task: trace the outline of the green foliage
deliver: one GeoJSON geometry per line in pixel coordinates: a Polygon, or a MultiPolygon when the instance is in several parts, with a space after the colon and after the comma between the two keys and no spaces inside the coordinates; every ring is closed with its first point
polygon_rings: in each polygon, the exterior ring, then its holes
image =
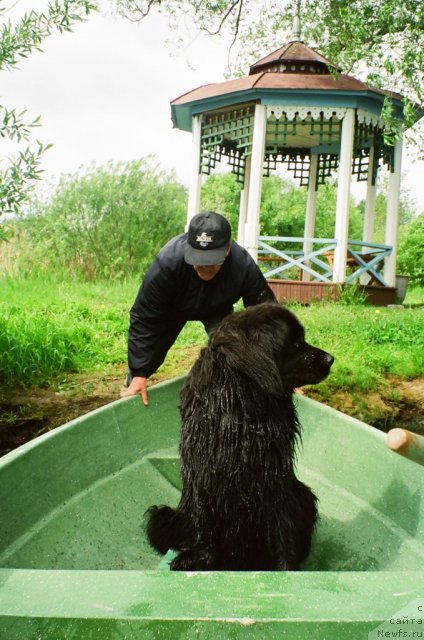
{"type": "MultiPolygon", "coordinates": [[[[117,282],[106,280],[94,282],[80,282],[56,279],[51,275],[45,278],[0,278],[0,386],[56,385],[66,374],[93,372],[124,364],[127,357],[127,334],[130,307],[139,287],[139,278],[133,278],[117,282]]],[[[181,363],[187,359],[186,350],[205,344],[206,336],[202,323],[195,322],[188,324],[178,339],[164,367],[173,376],[176,369],[182,374],[181,363]]],[[[188,361],[187,368],[192,364],[188,361]]]]}
{"type": "Polygon", "coordinates": [[[62,178],[52,197],[45,202],[36,202],[30,214],[22,218],[19,227],[22,241],[27,242],[27,249],[20,257],[20,273],[41,270],[64,271],[86,279],[107,278],[122,278],[130,274],[141,274],[149,265],[160,248],[173,236],[183,232],[186,206],[186,191],[172,176],[160,170],[150,157],[138,161],[116,165],[110,164],[104,168],[94,168],[83,175],[73,175],[62,178]]]}
{"type": "MultiPolygon", "coordinates": [[[[383,176],[379,177],[377,194],[375,204],[374,239],[375,242],[385,244],[385,236],[387,205],[387,201],[388,181],[387,176],[383,176]]],[[[402,188],[399,203],[399,223],[400,229],[405,228],[416,219],[417,212],[416,204],[409,192],[402,188]]],[[[365,210],[365,201],[361,201],[358,206],[362,216],[365,210]]]]}
{"type": "MultiPolygon", "coordinates": [[[[300,188],[292,181],[277,175],[273,175],[263,180],[260,222],[260,235],[268,235],[298,237],[303,237],[304,230],[307,193],[306,188],[300,188]]],[[[223,213],[227,216],[232,226],[234,237],[237,232],[240,195],[241,186],[236,181],[234,174],[214,174],[209,176],[202,188],[201,206],[203,210],[210,209],[223,213]]],[[[319,187],[317,201],[315,237],[328,238],[334,237],[335,214],[336,207],[337,185],[332,181],[319,187]]],[[[360,238],[362,233],[362,215],[360,207],[352,199],[350,207],[349,235],[353,238],[360,238]]]]}
{"type": "Polygon", "coordinates": [[[358,305],[365,304],[366,298],[366,294],[358,283],[350,285],[339,285],[338,290],[339,288],[339,304],[346,305],[358,305]]]}
{"type": "Polygon", "coordinates": [[[261,227],[260,231],[261,235],[270,235],[299,237],[304,235],[305,208],[306,206],[306,190],[298,187],[290,181],[277,176],[271,176],[268,178],[264,178],[262,195],[260,223],[261,227]]]}
{"type": "Polygon", "coordinates": [[[397,262],[397,273],[409,276],[409,284],[424,286],[424,214],[422,214],[401,231],[397,262]]]}
{"type": "Polygon", "coordinates": [[[213,210],[225,215],[231,224],[233,235],[235,237],[237,233],[239,212],[241,184],[237,182],[234,174],[230,173],[224,174],[211,174],[207,179],[202,187],[201,194],[201,211],[213,210]]]}
{"type": "MultiPolygon", "coordinates": [[[[44,152],[52,145],[44,145],[39,141],[37,147],[34,151],[28,147],[20,151],[12,163],[3,169],[0,169],[0,215],[3,213],[19,213],[22,204],[27,201],[29,192],[33,189],[33,181],[40,179],[40,175],[42,171],[40,168],[40,161],[44,152]]],[[[5,240],[5,235],[0,228],[0,240],[5,240]]]]}
{"type": "MultiPolygon", "coordinates": [[[[23,16],[18,23],[14,25],[9,21],[2,25],[0,31],[0,69],[8,69],[16,65],[21,57],[25,58],[34,50],[41,51],[40,46],[44,40],[48,36],[56,29],[60,32],[71,31],[74,24],[81,21],[91,11],[96,9],[96,5],[88,0],[67,0],[63,2],[56,0],[48,4],[47,11],[38,13],[33,10],[23,16]]],[[[0,8],[0,15],[5,13],[5,8],[0,8]]]]}
{"type": "Polygon", "coordinates": [[[102,366],[122,361],[125,350],[124,337],[128,318],[123,308],[112,310],[103,305],[96,306],[77,303],[45,304],[40,300],[38,305],[32,308],[20,307],[4,303],[0,304],[0,382],[5,385],[17,383],[24,387],[33,384],[44,385],[49,383],[65,372],[75,372],[95,369],[98,364],[102,366]]]}
{"type": "MultiPolygon", "coordinates": [[[[306,188],[299,188],[292,181],[276,176],[272,176],[264,181],[264,185],[261,210],[261,232],[265,235],[273,235],[297,237],[304,237],[304,229],[307,193],[306,188]]],[[[334,238],[335,215],[337,192],[337,186],[335,182],[331,181],[319,187],[317,198],[316,211],[315,238],[334,238]]],[[[349,218],[349,235],[353,238],[360,237],[362,225],[361,213],[351,198],[349,218]]]]}
{"type": "Polygon", "coordinates": [[[413,285],[407,288],[406,295],[404,303],[406,305],[410,305],[411,307],[422,306],[424,307],[424,286],[413,285]]]}
{"type": "MultiPolygon", "coordinates": [[[[88,0],[56,0],[48,4],[47,11],[38,13],[33,10],[23,15],[19,22],[12,24],[10,20],[0,25],[0,70],[9,70],[16,66],[20,58],[25,58],[34,50],[41,51],[40,46],[45,38],[56,30],[60,32],[71,31],[74,24],[84,19],[89,12],[96,9],[96,5],[88,0]]],[[[0,216],[4,213],[17,213],[27,199],[35,180],[40,179],[40,164],[43,154],[50,146],[37,141],[36,147],[27,146],[19,149],[17,156],[4,165],[0,165],[0,216]]],[[[0,136],[18,142],[30,141],[32,130],[40,125],[39,117],[31,122],[25,122],[22,118],[25,112],[18,113],[14,110],[0,105],[0,136]]],[[[7,11],[0,6],[0,17],[7,11]]],[[[0,240],[4,240],[6,236],[0,231],[0,240]]]]}

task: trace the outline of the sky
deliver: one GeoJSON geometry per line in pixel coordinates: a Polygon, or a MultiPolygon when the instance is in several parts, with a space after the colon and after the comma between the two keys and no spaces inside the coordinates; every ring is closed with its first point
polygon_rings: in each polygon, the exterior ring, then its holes
{"type": "MultiPolygon", "coordinates": [[[[137,23],[116,15],[109,0],[103,0],[101,14],[91,14],[86,22],[76,24],[72,33],[51,35],[42,45],[43,52],[36,52],[20,62],[17,69],[2,72],[0,86],[0,105],[27,111],[26,118],[31,119],[41,115],[42,127],[35,131],[37,139],[55,145],[45,153],[42,166],[45,172],[43,183],[53,183],[61,174],[74,173],[93,164],[103,165],[109,162],[130,161],[153,153],[164,170],[175,170],[177,178],[185,185],[189,185],[192,163],[191,134],[174,129],[171,122],[170,101],[199,85],[223,81],[227,62],[229,41],[225,37],[193,35],[191,44],[179,53],[166,41],[174,37],[160,17],[150,16],[143,22],[137,23]]],[[[424,163],[405,155],[403,184],[410,192],[420,212],[424,209],[424,163]]],[[[46,5],[45,1],[13,0],[1,4],[12,8],[4,17],[13,19],[30,8],[43,9],[46,5]]],[[[3,143],[2,158],[12,152],[7,144],[3,143]]],[[[358,198],[364,195],[360,186],[353,189],[358,198]]]]}

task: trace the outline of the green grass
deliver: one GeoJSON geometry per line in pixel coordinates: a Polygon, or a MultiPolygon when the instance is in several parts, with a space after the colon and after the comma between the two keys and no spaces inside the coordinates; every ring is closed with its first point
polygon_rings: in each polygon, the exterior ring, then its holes
{"type": "MultiPolygon", "coordinates": [[[[51,385],[59,381],[62,374],[69,373],[94,372],[109,366],[125,363],[127,358],[127,334],[130,308],[140,285],[138,281],[82,283],[75,281],[63,282],[52,279],[34,280],[24,279],[20,280],[0,279],[0,383],[4,386],[18,385],[23,387],[51,385]]],[[[178,357],[183,358],[183,351],[188,347],[204,344],[206,339],[202,324],[193,322],[187,324],[162,368],[172,376],[172,367],[178,368],[178,357]]]]}
{"type": "Polygon", "coordinates": [[[64,302],[60,303],[40,303],[38,307],[21,307],[16,304],[12,305],[2,302],[0,306],[0,379],[7,384],[19,384],[26,386],[33,384],[44,385],[49,383],[61,373],[85,371],[108,364],[121,362],[125,349],[124,335],[126,324],[123,314],[117,309],[105,308],[87,303],[64,302]]]}
{"type": "Polygon", "coordinates": [[[323,393],[336,389],[369,391],[377,388],[387,376],[394,375],[404,378],[412,378],[424,374],[424,309],[396,308],[380,308],[363,305],[354,305],[350,306],[331,303],[324,303],[308,307],[290,306],[305,326],[307,340],[334,355],[335,360],[330,377],[319,386],[323,393]]]}
{"type": "MultiPolygon", "coordinates": [[[[113,366],[120,366],[126,362],[127,338],[129,311],[139,287],[138,281],[82,283],[76,281],[64,282],[48,279],[41,281],[0,279],[0,380],[4,386],[19,385],[24,386],[57,384],[66,373],[91,372],[113,366]]],[[[324,395],[335,389],[366,391],[377,389],[390,374],[409,379],[424,374],[424,309],[418,306],[399,308],[378,308],[369,306],[332,303],[318,303],[308,307],[289,305],[305,326],[308,341],[332,353],[336,358],[330,378],[319,386],[324,395]]],[[[181,367],[189,367],[198,346],[206,343],[206,335],[200,322],[187,323],[161,370],[168,376],[181,372],[181,367]]],[[[406,303],[418,305],[424,289],[416,293],[410,289],[406,303]]]]}
{"type": "Polygon", "coordinates": [[[405,305],[424,305],[424,287],[417,286],[415,287],[410,287],[407,289],[406,296],[404,302],[405,305]]]}
{"type": "Polygon", "coordinates": [[[0,302],[15,303],[21,307],[38,307],[40,303],[49,304],[56,304],[70,302],[94,305],[94,307],[103,305],[109,308],[113,305],[121,303],[128,309],[129,301],[133,301],[137,293],[140,282],[134,278],[121,281],[108,280],[92,282],[80,281],[76,279],[58,279],[49,276],[34,279],[26,278],[16,278],[8,277],[0,278],[0,302]]]}

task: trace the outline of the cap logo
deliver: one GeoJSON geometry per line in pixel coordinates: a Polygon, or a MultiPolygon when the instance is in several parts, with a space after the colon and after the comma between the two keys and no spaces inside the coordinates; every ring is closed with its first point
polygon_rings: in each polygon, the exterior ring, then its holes
{"type": "Polygon", "coordinates": [[[202,234],[197,236],[196,238],[196,242],[197,242],[203,247],[207,247],[209,243],[213,242],[213,237],[206,234],[206,232],[202,232],[202,234]]]}

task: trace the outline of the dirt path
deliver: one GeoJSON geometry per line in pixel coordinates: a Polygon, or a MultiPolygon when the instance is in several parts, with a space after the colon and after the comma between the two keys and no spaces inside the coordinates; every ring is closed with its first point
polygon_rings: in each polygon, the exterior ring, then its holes
{"type": "MultiPolygon", "coordinates": [[[[22,390],[0,392],[0,456],[37,436],[101,406],[118,399],[120,390],[126,372],[124,366],[114,369],[112,373],[102,373],[70,376],[57,392],[47,389],[33,388],[22,390]]],[[[387,379],[386,384],[380,393],[374,393],[358,395],[342,391],[336,393],[330,398],[322,398],[318,392],[312,388],[307,390],[305,394],[385,431],[395,426],[400,426],[424,434],[424,376],[409,381],[393,378],[387,379]]],[[[153,375],[151,383],[159,382],[167,377],[166,373],[153,375]]]]}

